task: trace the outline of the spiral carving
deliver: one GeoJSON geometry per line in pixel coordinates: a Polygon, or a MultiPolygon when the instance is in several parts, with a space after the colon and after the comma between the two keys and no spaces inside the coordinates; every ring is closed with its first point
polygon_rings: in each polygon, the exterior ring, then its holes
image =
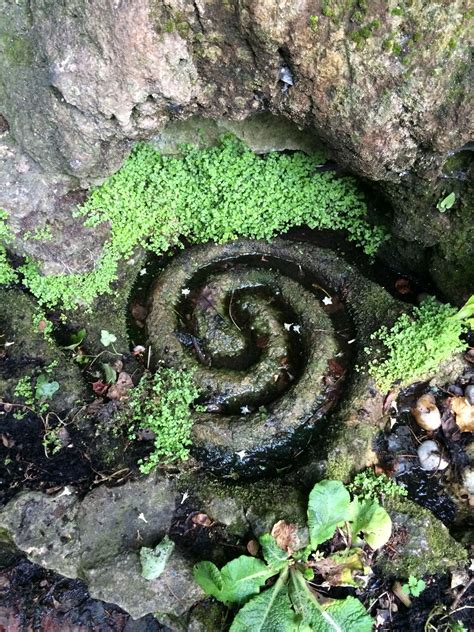
{"type": "Polygon", "coordinates": [[[306,446],[325,414],[337,401],[350,359],[350,348],[346,343],[353,333],[343,305],[338,299],[344,280],[344,265],[333,253],[302,243],[276,240],[270,244],[260,241],[238,241],[225,245],[206,245],[193,248],[175,257],[159,276],[151,291],[147,330],[155,362],[175,367],[192,368],[201,393],[199,412],[194,412],[193,454],[212,468],[225,473],[234,472],[255,475],[281,467],[306,446]]]}

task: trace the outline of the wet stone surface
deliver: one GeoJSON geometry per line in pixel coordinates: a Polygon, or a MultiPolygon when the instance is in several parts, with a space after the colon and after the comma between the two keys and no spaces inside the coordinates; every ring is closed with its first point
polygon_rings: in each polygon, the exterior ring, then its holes
{"type": "MultiPolygon", "coordinates": [[[[350,310],[352,301],[354,313],[364,306],[369,312],[369,301],[380,290],[332,252],[302,243],[277,240],[271,243],[240,240],[227,245],[199,246],[175,257],[159,276],[151,290],[149,314],[146,322],[148,337],[156,364],[193,369],[201,393],[199,411],[194,413],[193,454],[217,472],[252,477],[271,472],[292,460],[321,426],[322,419],[337,402],[343,390],[344,381],[353,363],[351,340],[364,338],[366,323],[352,316],[350,310]]],[[[387,293],[383,295],[386,304],[393,302],[387,293]]]]}

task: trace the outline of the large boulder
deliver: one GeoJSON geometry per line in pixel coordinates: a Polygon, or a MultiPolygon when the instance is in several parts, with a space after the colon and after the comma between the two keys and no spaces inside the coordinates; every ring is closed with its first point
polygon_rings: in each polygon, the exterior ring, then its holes
{"type": "MultiPolygon", "coordinates": [[[[256,0],[242,2],[133,0],[118,3],[108,0],[92,3],[82,0],[0,1],[0,131],[5,130],[0,155],[4,154],[5,185],[0,195],[0,206],[10,211],[19,251],[36,255],[48,273],[62,265],[73,271],[94,263],[94,254],[105,236],[102,232],[87,233],[71,227],[71,206],[81,190],[117,169],[130,148],[130,141],[158,136],[170,121],[187,119],[201,113],[207,118],[239,120],[267,110],[306,128],[308,136],[322,138],[338,162],[376,183],[395,208],[392,219],[396,256],[418,267],[426,262],[439,283],[449,283],[449,270],[461,269],[466,276],[472,246],[464,238],[467,213],[462,202],[442,218],[435,205],[440,197],[459,185],[459,176],[441,172],[448,156],[464,147],[472,130],[467,88],[469,81],[468,24],[470,15],[466,0],[443,2],[337,3],[288,0],[278,3],[256,0]],[[42,226],[46,219],[56,226],[57,234],[66,236],[55,250],[20,238],[32,226],[42,226]],[[7,129],[20,148],[12,150],[7,129]]],[[[468,279],[455,278],[447,291],[459,298],[469,286],[468,279]]]]}

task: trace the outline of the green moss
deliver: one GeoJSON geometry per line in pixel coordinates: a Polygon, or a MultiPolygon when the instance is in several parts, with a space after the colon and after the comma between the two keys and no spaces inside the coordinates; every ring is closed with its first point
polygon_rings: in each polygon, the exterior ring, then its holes
{"type": "Polygon", "coordinates": [[[390,13],[393,15],[398,16],[402,16],[403,14],[403,9],[400,7],[396,7],[392,9],[391,9],[390,13]]]}
{"type": "Polygon", "coordinates": [[[15,282],[17,278],[17,276],[8,259],[5,245],[12,240],[12,234],[6,222],[8,215],[6,211],[0,209],[0,285],[6,285],[15,282]]]}
{"type": "Polygon", "coordinates": [[[391,516],[395,526],[407,529],[407,538],[405,543],[398,544],[395,550],[395,555],[387,556],[382,554],[377,564],[384,574],[401,578],[407,578],[411,575],[421,577],[428,574],[443,573],[461,567],[467,562],[468,557],[465,548],[451,537],[446,527],[427,510],[413,502],[399,497],[385,499],[385,507],[391,516]]]}
{"type": "Polygon", "coordinates": [[[448,304],[440,304],[433,298],[429,298],[413,310],[413,317],[405,313],[399,317],[390,330],[383,326],[371,336],[373,340],[383,345],[384,351],[366,348],[370,358],[368,369],[382,392],[388,391],[394,382],[399,382],[404,385],[421,378],[435,371],[440,363],[465,349],[466,345],[459,339],[465,328],[463,322],[456,317],[457,309],[448,304]]]}
{"type": "Polygon", "coordinates": [[[382,49],[385,51],[390,52],[392,49],[393,43],[393,39],[387,38],[382,42],[382,49]]]}
{"type": "Polygon", "coordinates": [[[12,63],[16,65],[30,65],[33,60],[33,52],[30,40],[26,37],[22,37],[18,35],[2,35],[0,38],[0,48],[7,59],[12,63]]]}
{"type": "Polygon", "coordinates": [[[110,292],[112,281],[116,278],[118,262],[130,258],[137,246],[144,246],[158,253],[164,253],[170,248],[181,244],[182,237],[194,243],[211,241],[226,242],[241,236],[258,239],[267,239],[294,226],[305,224],[313,228],[346,229],[349,240],[355,241],[369,254],[375,253],[385,234],[381,228],[372,226],[367,222],[365,200],[353,179],[337,177],[332,172],[318,173],[314,169],[321,159],[320,155],[270,153],[263,157],[255,154],[234,137],[226,136],[218,146],[202,150],[187,146],[182,157],[161,156],[151,145],[139,144],[119,171],[93,192],[79,214],[86,217],[86,224],[92,227],[107,221],[111,226],[111,240],[105,244],[102,258],[92,272],[84,274],[42,276],[32,261],[21,267],[25,283],[40,302],[49,305],[64,305],[67,309],[79,305],[89,306],[97,295],[110,292]]]}

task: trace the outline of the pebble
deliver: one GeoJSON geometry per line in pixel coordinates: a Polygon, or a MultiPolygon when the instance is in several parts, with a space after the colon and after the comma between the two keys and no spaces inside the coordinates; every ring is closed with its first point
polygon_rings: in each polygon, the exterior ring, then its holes
{"type": "Polygon", "coordinates": [[[443,470],[449,465],[449,462],[441,456],[440,450],[438,444],[432,440],[427,440],[420,445],[417,451],[422,469],[426,471],[443,470]]]}
{"type": "Polygon", "coordinates": [[[466,387],[465,392],[465,396],[468,401],[470,405],[474,405],[474,384],[471,384],[466,387]]]}

